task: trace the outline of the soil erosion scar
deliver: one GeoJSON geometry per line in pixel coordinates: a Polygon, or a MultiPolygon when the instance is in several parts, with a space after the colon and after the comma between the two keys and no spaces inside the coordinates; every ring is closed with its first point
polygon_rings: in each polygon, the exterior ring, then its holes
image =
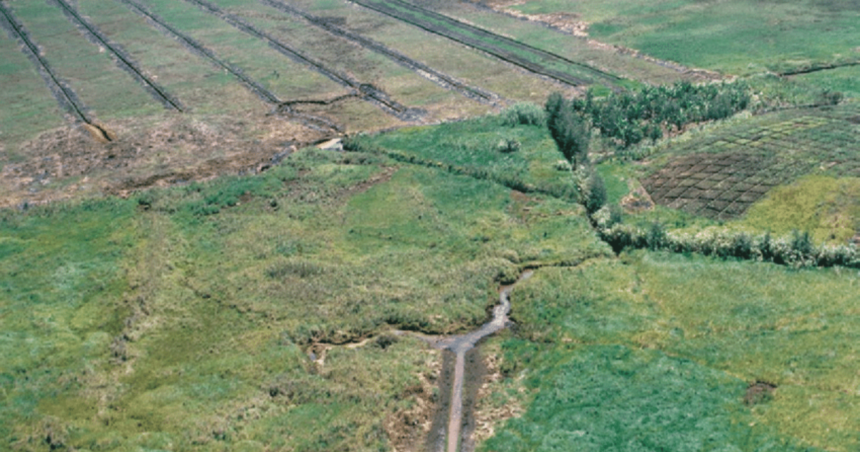
{"type": "Polygon", "coordinates": [[[157,100],[167,108],[182,111],[183,109],[180,103],[162,87],[157,84],[147,76],[143,72],[137,65],[117,44],[113,43],[96,27],[83,18],[77,11],[64,0],[51,0],[61,8],[66,16],[77,24],[82,33],[97,45],[103,46],[110,52],[119,67],[127,71],[134,78],[157,100]]]}
{"type": "Polygon", "coordinates": [[[468,85],[452,76],[417,61],[382,44],[333,24],[321,17],[314,16],[306,12],[287,4],[280,0],[261,0],[262,3],[288,14],[300,17],[312,24],[334,35],[351,41],[362,47],[383,55],[398,64],[432,81],[443,88],[456,91],[469,98],[488,104],[497,104],[500,100],[500,96],[480,88],[468,85]]]}
{"type": "Polygon", "coordinates": [[[406,107],[392,99],[388,94],[369,83],[362,83],[345,74],[341,74],[326,67],[321,63],[301,53],[266,33],[249,24],[235,15],[228,13],[217,6],[205,0],[185,0],[216,16],[238,29],[256,38],[267,42],[272,48],[291,59],[309,67],[339,84],[357,91],[363,99],[376,105],[386,112],[400,119],[407,121],[416,121],[420,115],[418,111],[406,107]]]}
{"type": "Polygon", "coordinates": [[[107,130],[88,116],[86,107],[78,98],[66,82],[59,78],[40,53],[39,47],[30,39],[28,33],[21,23],[19,23],[11,12],[1,0],[0,2],[0,26],[7,29],[12,37],[17,39],[23,44],[21,50],[36,67],[60,105],[62,109],[73,115],[76,121],[82,122],[90,133],[100,141],[112,141],[114,137],[113,133],[107,130]]]}
{"type": "Polygon", "coordinates": [[[624,89],[618,84],[622,79],[614,75],[564,57],[523,43],[412,4],[396,0],[350,0],[357,4],[377,12],[486,53],[531,72],[571,86],[585,85],[600,82],[617,91],[624,89]]]}
{"type": "Polygon", "coordinates": [[[482,339],[506,327],[511,306],[510,301],[510,292],[516,284],[532,276],[533,271],[527,269],[513,285],[501,287],[499,304],[494,307],[492,319],[477,330],[466,334],[441,339],[434,344],[435,348],[453,351],[456,355],[447,434],[447,452],[457,452],[460,441],[460,431],[462,423],[463,389],[463,384],[465,369],[465,354],[470,350],[482,339]]]}

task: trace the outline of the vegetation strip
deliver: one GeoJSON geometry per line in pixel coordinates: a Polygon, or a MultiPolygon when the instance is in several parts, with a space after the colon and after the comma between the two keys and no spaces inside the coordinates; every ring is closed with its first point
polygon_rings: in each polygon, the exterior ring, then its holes
{"type": "Polygon", "coordinates": [[[586,85],[599,81],[608,85],[615,90],[621,90],[619,84],[620,78],[584,64],[465,23],[441,14],[410,4],[396,0],[383,3],[375,0],[352,0],[357,4],[473,48],[484,52],[534,73],[548,77],[562,83],[574,86],[586,85]],[[564,66],[566,70],[558,70],[548,66],[553,63],[564,66]],[[581,77],[573,76],[571,72],[583,73],[581,77]]]}
{"type": "Polygon", "coordinates": [[[343,86],[354,89],[366,100],[378,105],[386,112],[404,120],[413,121],[417,119],[416,111],[408,108],[390,98],[388,94],[369,83],[362,83],[345,74],[341,74],[324,66],[322,63],[302,54],[266,33],[249,24],[233,14],[228,13],[212,3],[202,0],[185,0],[214,15],[215,15],[231,25],[248,34],[266,42],[273,48],[285,56],[310,67],[314,70],[343,86]]]}
{"type": "Polygon", "coordinates": [[[124,4],[162,30],[181,42],[184,46],[222,68],[238,79],[252,92],[266,102],[277,105],[281,103],[280,99],[264,87],[243,73],[242,70],[218,58],[214,53],[192,38],[166,23],[164,20],[133,0],[116,0],[124,4]]]}
{"type": "Polygon", "coordinates": [[[47,62],[41,55],[39,48],[29,37],[23,25],[19,23],[8,9],[2,0],[0,0],[0,12],[5,20],[3,23],[10,33],[19,39],[23,44],[22,50],[38,68],[40,73],[48,84],[49,88],[57,99],[63,109],[67,110],[79,120],[85,123],[91,123],[85,113],[86,109],[70,87],[56,75],[47,62]]]}
{"type": "Polygon", "coordinates": [[[141,83],[142,83],[149,93],[167,108],[171,108],[181,112],[183,109],[179,101],[172,96],[162,87],[146,76],[133,60],[115,43],[111,43],[109,39],[102,34],[100,30],[77,13],[77,11],[64,0],[53,0],[63,11],[66,16],[78,24],[78,28],[96,44],[108,50],[114,58],[118,65],[125,70],[141,83]]]}
{"type": "Polygon", "coordinates": [[[477,87],[470,86],[451,76],[415,60],[380,43],[332,24],[323,19],[289,5],[280,0],[260,0],[265,4],[288,14],[299,16],[316,26],[325,30],[330,33],[356,43],[362,47],[383,55],[400,65],[409,69],[430,80],[446,89],[458,91],[465,96],[483,103],[495,104],[500,100],[500,96],[477,87]]]}

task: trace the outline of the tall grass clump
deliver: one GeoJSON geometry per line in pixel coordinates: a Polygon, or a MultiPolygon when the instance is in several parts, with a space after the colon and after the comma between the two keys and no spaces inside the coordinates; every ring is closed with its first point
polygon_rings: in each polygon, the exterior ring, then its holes
{"type": "Polygon", "coordinates": [[[527,125],[542,127],[545,124],[546,116],[543,109],[539,106],[532,103],[522,102],[514,105],[505,110],[502,114],[502,123],[508,126],[527,125]]]}

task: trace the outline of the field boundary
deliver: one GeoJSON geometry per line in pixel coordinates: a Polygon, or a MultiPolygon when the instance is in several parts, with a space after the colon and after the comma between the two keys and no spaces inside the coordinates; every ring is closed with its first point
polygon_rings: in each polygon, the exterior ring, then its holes
{"type": "Polygon", "coordinates": [[[60,8],[68,19],[76,23],[78,29],[94,43],[108,50],[119,67],[127,72],[141,84],[142,84],[148,93],[167,108],[182,112],[183,108],[180,102],[162,87],[145,75],[142,69],[138,67],[136,62],[117,44],[112,42],[94,25],[85,19],[70,5],[64,0],[53,0],[60,8]]]}
{"type": "Polygon", "coordinates": [[[258,39],[265,41],[275,50],[293,60],[307,66],[342,86],[355,90],[363,99],[376,105],[386,112],[398,118],[412,123],[421,117],[419,110],[406,107],[393,99],[385,92],[369,83],[363,83],[346,74],[342,74],[303,54],[246,22],[240,18],[223,10],[217,6],[205,0],[184,0],[195,5],[204,11],[212,14],[238,29],[258,39]]]}
{"type": "Polygon", "coordinates": [[[280,0],[259,0],[264,4],[291,15],[301,17],[313,25],[322,29],[334,35],[353,42],[362,47],[387,57],[396,63],[414,72],[446,89],[456,91],[469,98],[486,104],[495,105],[502,99],[499,95],[477,87],[471,86],[451,76],[413,59],[378,42],[330,23],[321,18],[287,4],[280,0]]]}
{"type": "Polygon", "coordinates": [[[387,0],[384,5],[374,0],[350,0],[351,2],[403,22],[477,50],[536,74],[544,76],[561,83],[575,87],[600,82],[607,84],[612,89],[617,91],[624,90],[618,83],[622,78],[593,67],[506,37],[427,9],[397,0],[387,0]],[[532,54],[542,61],[555,61],[580,68],[595,78],[592,80],[576,77],[562,71],[551,69],[505,50],[502,46],[532,54]],[[421,20],[399,11],[392,4],[419,16],[426,16],[438,22],[442,22],[465,32],[446,31],[435,25],[429,20],[421,20]],[[469,37],[466,33],[489,38],[499,43],[494,44],[469,37]]]}

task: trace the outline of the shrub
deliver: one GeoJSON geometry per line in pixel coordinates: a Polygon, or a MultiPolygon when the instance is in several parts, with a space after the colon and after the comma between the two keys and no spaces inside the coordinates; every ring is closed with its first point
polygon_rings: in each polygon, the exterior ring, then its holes
{"type": "Polygon", "coordinates": [[[606,203],[607,195],[605,184],[602,177],[594,171],[587,183],[587,191],[585,205],[586,209],[589,214],[593,214],[603,207],[606,203]]]}
{"type": "Polygon", "coordinates": [[[526,125],[541,126],[545,125],[546,117],[544,110],[535,104],[522,102],[524,103],[518,103],[507,109],[502,113],[503,123],[508,126],[526,125]]]}
{"type": "Polygon", "coordinates": [[[511,153],[516,152],[520,150],[521,145],[519,141],[515,139],[503,139],[498,142],[496,146],[496,150],[501,153],[511,153]]]}

